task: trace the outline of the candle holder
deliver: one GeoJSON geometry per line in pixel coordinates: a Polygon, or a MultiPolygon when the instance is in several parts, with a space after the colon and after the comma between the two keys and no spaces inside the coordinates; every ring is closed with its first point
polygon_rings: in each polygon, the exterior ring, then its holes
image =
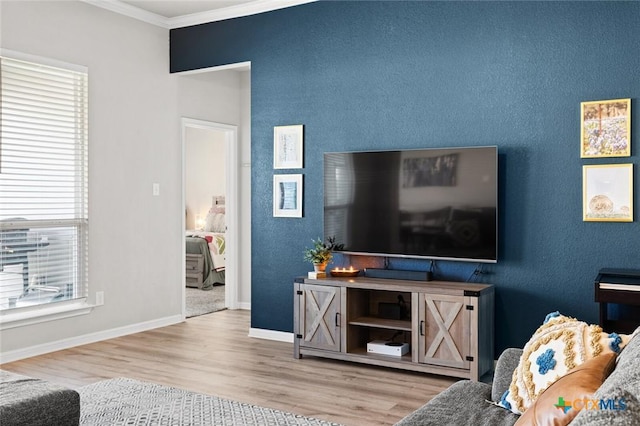
{"type": "Polygon", "coordinates": [[[355,277],[360,273],[360,269],[355,269],[352,267],[348,268],[350,269],[344,268],[335,268],[330,271],[331,275],[334,277],[355,277]]]}

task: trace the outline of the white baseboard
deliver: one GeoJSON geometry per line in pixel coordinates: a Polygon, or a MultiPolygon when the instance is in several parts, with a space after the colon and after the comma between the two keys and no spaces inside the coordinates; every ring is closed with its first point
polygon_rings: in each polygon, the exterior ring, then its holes
{"type": "Polygon", "coordinates": [[[0,364],[11,362],[56,351],[105,340],[176,324],[185,320],[181,314],[172,316],[116,328],[102,331],[69,338],[16,350],[0,353],[0,364]]]}
{"type": "Polygon", "coordinates": [[[294,343],[294,337],[293,333],[263,329],[254,328],[250,328],[249,333],[249,337],[258,338],[289,343],[294,343]]]}
{"type": "Polygon", "coordinates": [[[244,310],[251,310],[251,303],[249,302],[237,302],[236,307],[233,309],[244,310]]]}

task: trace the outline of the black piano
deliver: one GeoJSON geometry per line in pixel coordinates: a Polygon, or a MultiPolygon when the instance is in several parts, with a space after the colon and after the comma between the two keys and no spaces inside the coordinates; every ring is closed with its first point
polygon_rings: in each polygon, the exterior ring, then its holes
{"type": "Polygon", "coordinates": [[[640,324],[640,270],[604,268],[599,271],[595,281],[595,301],[600,304],[600,325],[606,331],[614,331],[622,333],[629,333],[635,330],[640,324]]]}

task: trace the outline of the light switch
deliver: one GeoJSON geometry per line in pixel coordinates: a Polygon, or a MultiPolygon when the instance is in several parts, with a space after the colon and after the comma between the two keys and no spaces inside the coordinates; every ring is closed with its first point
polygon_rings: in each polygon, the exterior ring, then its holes
{"type": "Polygon", "coordinates": [[[160,188],[159,183],[153,183],[153,196],[159,196],[160,192],[160,188]]]}

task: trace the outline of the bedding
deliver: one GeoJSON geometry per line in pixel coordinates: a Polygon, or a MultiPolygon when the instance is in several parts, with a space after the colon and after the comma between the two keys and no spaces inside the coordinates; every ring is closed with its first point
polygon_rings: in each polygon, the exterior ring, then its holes
{"type": "Polygon", "coordinates": [[[224,271],[225,267],[225,248],[226,244],[225,239],[225,234],[223,233],[212,232],[196,230],[189,230],[185,233],[187,237],[198,237],[206,239],[213,263],[213,269],[216,271],[224,271]]]}
{"type": "Polygon", "coordinates": [[[224,204],[225,200],[225,196],[214,196],[212,200],[212,205],[207,214],[202,230],[186,230],[187,244],[187,253],[204,254],[203,289],[210,289],[213,284],[225,284],[225,250],[226,242],[225,238],[226,226],[226,222],[225,218],[226,208],[224,204]]]}
{"type": "Polygon", "coordinates": [[[225,274],[224,267],[220,270],[216,270],[214,267],[214,262],[212,257],[208,240],[200,236],[186,236],[186,254],[199,254],[203,255],[203,281],[202,290],[210,290],[215,284],[225,284],[225,274]]]}

